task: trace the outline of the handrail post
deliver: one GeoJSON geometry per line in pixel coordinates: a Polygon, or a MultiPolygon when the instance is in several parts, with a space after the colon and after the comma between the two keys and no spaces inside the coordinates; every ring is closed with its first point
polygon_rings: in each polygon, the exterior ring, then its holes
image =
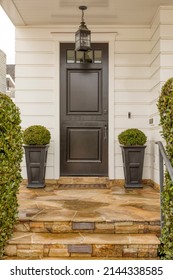
{"type": "Polygon", "coordinates": [[[159,163],[160,181],[160,209],[161,215],[160,213],[161,219],[161,229],[164,225],[164,217],[162,209],[162,195],[164,186],[164,162],[165,164],[165,165],[172,181],[173,183],[173,168],[170,161],[167,156],[163,145],[161,141],[157,141],[156,144],[158,144],[159,150],[159,163]]]}
{"type": "Polygon", "coordinates": [[[160,210],[161,224],[161,228],[163,228],[164,224],[164,218],[162,208],[162,194],[163,190],[164,178],[164,170],[163,159],[160,149],[159,150],[159,165],[160,181],[160,210]]]}
{"type": "Polygon", "coordinates": [[[163,159],[160,149],[159,150],[159,166],[160,180],[160,187],[161,193],[163,190],[164,176],[164,172],[163,159]]]}

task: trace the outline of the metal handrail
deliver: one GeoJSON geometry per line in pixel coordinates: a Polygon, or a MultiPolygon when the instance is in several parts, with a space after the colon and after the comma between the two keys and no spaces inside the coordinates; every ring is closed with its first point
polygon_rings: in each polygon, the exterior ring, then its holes
{"type": "MultiPolygon", "coordinates": [[[[173,168],[170,161],[167,156],[166,153],[165,149],[161,141],[157,141],[156,144],[158,144],[159,150],[159,166],[160,182],[160,191],[162,195],[163,190],[164,178],[164,162],[170,176],[172,181],[173,181],[173,168]]],[[[163,227],[164,221],[163,213],[161,208],[161,227],[163,227]]],[[[161,207],[162,205],[162,200],[161,202],[161,207]]],[[[160,195],[160,199],[161,201],[161,197],[160,195]]]]}

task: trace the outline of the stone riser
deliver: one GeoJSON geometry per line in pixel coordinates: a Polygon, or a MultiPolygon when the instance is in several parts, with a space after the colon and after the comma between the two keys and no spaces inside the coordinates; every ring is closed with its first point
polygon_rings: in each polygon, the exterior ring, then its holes
{"type": "Polygon", "coordinates": [[[23,259],[31,259],[33,258],[40,259],[48,257],[55,257],[59,258],[68,257],[81,257],[81,259],[84,257],[95,258],[99,257],[100,258],[110,258],[108,257],[115,258],[130,258],[134,259],[139,258],[157,259],[157,246],[153,245],[96,245],[92,245],[92,253],[69,253],[67,245],[53,245],[55,246],[47,245],[9,245],[6,249],[6,256],[17,257],[23,259]],[[8,253],[9,249],[17,253],[13,253],[15,254],[8,253]],[[109,254],[107,253],[109,250],[109,254]]]}
{"type": "Polygon", "coordinates": [[[62,235],[56,234],[45,234],[31,233],[27,235],[23,233],[17,233],[14,237],[5,248],[5,255],[9,257],[16,257],[22,259],[31,259],[54,258],[68,258],[81,257],[81,259],[86,257],[89,258],[114,258],[123,259],[125,258],[138,259],[142,258],[147,259],[157,259],[157,250],[159,242],[157,238],[153,235],[149,235],[147,234],[139,236],[134,234],[130,235],[124,235],[122,239],[122,235],[117,235],[115,239],[109,234],[88,234],[81,236],[81,234],[66,234],[62,235]]]}
{"type": "Polygon", "coordinates": [[[134,234],[140,234],[149,233],[156,234],[158,237],[160,234],[160,226],[159,222],[130,222],[132,221],[126,222],[112,222],[108,223],[100,222],[67,222],[69,221],[61,222],[51,222],[23,221],[25,222],[20,222],[15,225],[14,230],[16,232],[26,232],[49,233],[47,232],[54,233],[74,233],[81,232],[96,233],[127,234],[125,233],[134,234]]]}

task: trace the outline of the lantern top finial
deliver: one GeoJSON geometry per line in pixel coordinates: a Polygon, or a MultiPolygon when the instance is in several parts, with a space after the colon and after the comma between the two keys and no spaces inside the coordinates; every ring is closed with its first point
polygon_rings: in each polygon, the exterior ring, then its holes
{"type": "Polygon", "coordinates": [[[83,10],[87,10],[87,6],[83,5],[82,5],[78,7],[80,8],[78,9],[83,10]]]}

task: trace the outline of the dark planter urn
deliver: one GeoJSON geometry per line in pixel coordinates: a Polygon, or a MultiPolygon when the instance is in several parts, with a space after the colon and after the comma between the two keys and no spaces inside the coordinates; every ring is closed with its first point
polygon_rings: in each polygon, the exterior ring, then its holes
{"type": "Polygon", "coordinates": [[[45,186],[45,180],[46,166],[48,149],[49,145],[24,145],[26,161],[26,167],[27,171],[28,183],[27,187],[30,188],[44,188],[45,186]]]}
{"type": "Polygon", "coordinates": [[[144,164],[144,154],[146,146],[121,146],[122,151],[123,165],[125,180],[125,188],[141,188],[142,186],[143,162],[144,164]]]}

